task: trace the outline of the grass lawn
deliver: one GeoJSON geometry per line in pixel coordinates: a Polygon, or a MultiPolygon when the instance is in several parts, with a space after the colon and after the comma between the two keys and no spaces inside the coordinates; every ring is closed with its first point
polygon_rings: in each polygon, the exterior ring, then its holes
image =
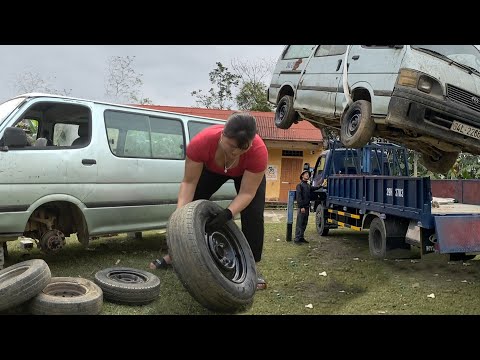
{"type": "MultiPolygon", "coordinates": [[[[352,314],[480,314],[478,303],[480,296],[480,262],[475,259],[467,262],[449,262],[446,255],[431,254],[419,260],[418,252],[402,250],[392,254],[388,260],[375,260],[369,257],[367,233],[340,229],[331,231],[328,237],[320,237],[315,230],[314,217],[311,215],[306,235],[309,244],[297,245],[285,241],[286,227],[285,222],[267,223],[263,258],[259,266],[268,283],[267,290],[257,291],[252,308],[241,315],[293,314],[297,315],[352,314]]],[[[92,280],[97,271],[115,265],[147,270],[147,263],[167,252],[165,236],[161,231],[143,232],[143,239],[127,238],[126,234],[93,240],[86,250],[73,238],[67,239],[67,246],[57,254],[51,255],[43,254],[36,248],[28,252],[19,248],[19,241],[9,243],[9,257],[6,261],[5,267],[30,258],[42,258],[48,263],[53,276],[79,276],[92,280]]],[[[192,298],[179,281],[172,269],[151,271],[160,277],[161,289],[159,298],[150,304],[142,306],[117,305],[104,301],[101,315],[155,315],[159,314],[178,315],[216,314],[204,308],[192,298]]],[[[9,314],[25,314],[25,305],[2,312],[9,314]]]]}

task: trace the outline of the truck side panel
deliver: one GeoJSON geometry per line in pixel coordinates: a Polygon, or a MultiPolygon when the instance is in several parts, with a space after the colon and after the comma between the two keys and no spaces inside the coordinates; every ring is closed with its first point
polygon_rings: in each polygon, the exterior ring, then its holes
{"type": "Polygon", "coordinates": [[[462,214],[460,215],[449,215],[435,216],[435,225],[437,241],[436,250],[441,253],[476,252],[480,252],[480,215],[476,214],[462,214]]]}
{"type": "Polygon", "coordinates": [[[433,218],[431,214],[431,196],[430,179],[427,177],[421,178],[390,176],[373,176],[355,175],[357,176],[331,175],[328,181],[328,204],[332,204],[359,209],[364,214],[370,211],[374,211],[387,215],[396,216],[419,221],[423,227],[429,228],[433,228],[433,218]]]}

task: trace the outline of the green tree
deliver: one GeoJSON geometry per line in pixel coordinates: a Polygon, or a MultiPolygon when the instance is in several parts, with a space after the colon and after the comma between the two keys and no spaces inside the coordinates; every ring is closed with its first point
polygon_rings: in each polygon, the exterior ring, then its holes
{"type": "Polygon", "coordinates": [[[240,77],[237,75],[230,72],[227,67],[223,66],[221,62],[216,62],[217,67],[209,73],[209,79],[213,86],[205,93],[201,90],[192,91],[190,95],[196,97],[196,104],[208,108],[231,109],[232,105],[231,101],[233,101],[232,88],[238,85],[240,77]]]}
{"type": "Polygon", "coordinates": [[[261,83],[246,82],[242,84],[239,92],[236,97],[236,101],[237,105],[240,110],[249,111],[261,111],[268,112],[272,110],[273,106],[269,103],[268,103],[266,94],[267,88],[265,84],[261,83]]]}
{"type": "Polygon", "coordinates": [[[260,60],[254,62],[242,61],[234,58],[231,63],[233,69],[236,75],[238,75],[240,80],[240,88],[235,98],[238,108],[245,111],[272,111],[273,105],[268,102],[267,95],[267,86],[269,85],[264,82],[270,79],[275,63],[273,60],[260,59],[260,60]]]}

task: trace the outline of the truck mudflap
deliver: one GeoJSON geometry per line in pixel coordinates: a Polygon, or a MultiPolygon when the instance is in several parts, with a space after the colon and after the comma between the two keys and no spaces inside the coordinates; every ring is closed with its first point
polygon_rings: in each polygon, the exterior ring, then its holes
{"type": "Polygon", "coordinates": [[[457,253],[480,252],[480,214],[460,214],[458,215],[450,215],[434,216],[436,237],[435,250],[441,253],[457,253]]]}

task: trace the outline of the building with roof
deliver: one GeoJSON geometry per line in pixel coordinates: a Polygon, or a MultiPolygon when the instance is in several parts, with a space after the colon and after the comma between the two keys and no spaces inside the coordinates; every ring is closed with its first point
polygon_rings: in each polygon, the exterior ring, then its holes
{"type": "MultiPolygon", "coordinates": [[[[306,121],[301,121],[287,130],[277,128],[274,123],[275,112],[261,112],[251,111],[250,113],[256,118],[258,133],[265,143],[268,150],[269,160],[266,175],[267,182],[266,195],[266,201],[273,202],[288,202],[288,190],[294,190],[299,182],[299,176],[304,167],[304,163],[309,163],[312,169],[323,148],[322,136],[321,131],[306,121]]],[[[146,108],[225,120],[236,110],[228,110],[169,106],[147,105],[136,105],[146,108]]]]}

